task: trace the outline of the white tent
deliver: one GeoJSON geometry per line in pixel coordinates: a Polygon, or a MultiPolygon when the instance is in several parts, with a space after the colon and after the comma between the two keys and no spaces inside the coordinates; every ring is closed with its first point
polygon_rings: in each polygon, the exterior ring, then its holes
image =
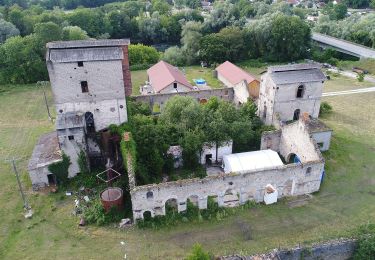
{"type": "Polygon", "coordinates": [[[226,155],[223,156],[223,167],[225,173],[245,171],[276,167],[277,166],[282,166],[283,164],[277,152],[270,150],[259,150],[261,151],[248,152],[226,155]]]}

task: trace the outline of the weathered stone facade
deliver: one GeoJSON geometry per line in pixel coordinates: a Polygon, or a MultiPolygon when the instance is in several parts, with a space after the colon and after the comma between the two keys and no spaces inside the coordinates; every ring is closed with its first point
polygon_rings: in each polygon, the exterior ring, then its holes
{"type": "Polygon", "coordinates": [[[289,65],[269,67],[267,72],[262,76],[258,104],[258,110],[259,116],[267,125],[278,124],[280,121],[285,122],[293,120],[298,120],[299,116],[307,112],[311,117],[316,118],[319,116],[320,102],[322,94],[323,84],[326,78],[321,71],[319,66],[315,64],[297,64],[295,65],[289,65]]]}
{"type": "Polygon", "coordinates": [[[133,97],[135,101],[148,103],[152,109],[156,103],[160,108],[161,111],[169,99],[177,95],[180,96],[189,96],[194,98],[198,101],[203,103],[207,101],[211,97],[217,97],[228,102],[232,102],[234,98],[234,92],[233,88],[220,88],[222,89],[199,90],[195,90],[187,92],[172,93],[156,94],[142,95],[133,97]]]}
{"type": "Polygon", "coordinates": [[[196,201],[199,208],[203,209],[207,208],[207,200],[209,196],[214,196],[217,200],[219,206],[230,206],[242,204],[249,200],[253,200],[257,202],[262,202],[265,194],[265,187],[270,184],[277,189],[279,197],[300,195],[314,192],[319,190],[323,171],[324,171],[324,160],[315,142],[311,139],[306,122],[300,120],[284,127],[280,130],[266,133],[262,138],[262,149],[271,148],[280,153],[284,158],[288,158],[293,154],[297,154],[301,162],[284,165],[279,167],[243,172],[236,172],[206,177],[202,179],[192,179],[140,186],[136,186],[130,191],[132,202],[134,219],[142,219],[145,212],[150,212],[151,216],[160,215],[164,215],[166,211],[165,206],[167,202],[173,200],[177,205],[179,212],[186,210],[187,200],[196,201]]]}
{"type": "Polygon", "coordinates": [[[78,158],[81,151],[87,154],[101,155],[100,148],[96,142],[96,132],[101,131],[112,124],[118,125],[127,121],[126,96],[131,94],[131,80],[129,67],[128,50],[129,40],[89,40],[85,41],[52,42],[47,44],[46,60],[57,113],[56,127],[60,147],[70,158],[69,177],[74,177],[79,171],[78,158]]]}

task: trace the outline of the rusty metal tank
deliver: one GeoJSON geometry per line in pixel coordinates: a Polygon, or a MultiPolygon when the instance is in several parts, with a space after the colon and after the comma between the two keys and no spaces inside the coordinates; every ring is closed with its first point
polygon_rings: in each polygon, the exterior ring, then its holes
{"type": "Polygon", "coordinates": [[[122,210],[124,208],[123,201],[123,191],[121,188],[115,187],[110,187],[101,192],[100,196],[102,204],[106,212],[109,212],[112,207],[114,207],[118,209],[118,210],[122,210]]]}

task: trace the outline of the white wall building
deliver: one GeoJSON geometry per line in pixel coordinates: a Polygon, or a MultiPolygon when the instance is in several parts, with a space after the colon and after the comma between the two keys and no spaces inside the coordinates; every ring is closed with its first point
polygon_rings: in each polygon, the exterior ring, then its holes
{"type": "MultiPolygon", "coordinates": [[[[200,156],[200,163],[203,164],[208,164],[215,163],[216,159],[216,144],[212,143],[204,143],[200,156]]],[[[217,158],[218,162],[222,162],[224,154],[225,155],[233,154],[232,153],[232,148],[233,142],[231,141],[227,141],[229,142],[226,142],[217,149],[218,156],[217,158]]]]}

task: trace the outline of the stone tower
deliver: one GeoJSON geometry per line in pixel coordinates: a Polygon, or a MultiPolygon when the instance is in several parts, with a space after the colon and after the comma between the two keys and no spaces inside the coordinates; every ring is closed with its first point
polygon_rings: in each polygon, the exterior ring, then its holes
{"type": "Polygon", "coordinates": [[[57,113],[56,126],[60,147],[70,158],[72,163],[69,169],[69,174],[72,178],[79,170],[77,162],[78,154],[82,151],[89,155],[101,155],[100,147],[95,141],[96,133],[105,129],[112,124],[118,125],[127,121],[127,109],[125,97],[131,95],[132,84],[129,67],[128,51],[129,39],[120,40],[91,40],[73,41],[51,42],[47,44],[46,60],[57,113]]]}
{"type": "Polygon", "coordinates": [[[258,104],[258,110],[259,116],[266,125],[278,125],[280,121],[285,122],[299,119],[300,115],[307,113],[313,118],[318,118],[322,93],[323,84],[327,77],[322,73],[320,65],[314,64],[292,64],[294,65],[273,66],[268,68],[267,72],[262,76],[258,104]]]}

